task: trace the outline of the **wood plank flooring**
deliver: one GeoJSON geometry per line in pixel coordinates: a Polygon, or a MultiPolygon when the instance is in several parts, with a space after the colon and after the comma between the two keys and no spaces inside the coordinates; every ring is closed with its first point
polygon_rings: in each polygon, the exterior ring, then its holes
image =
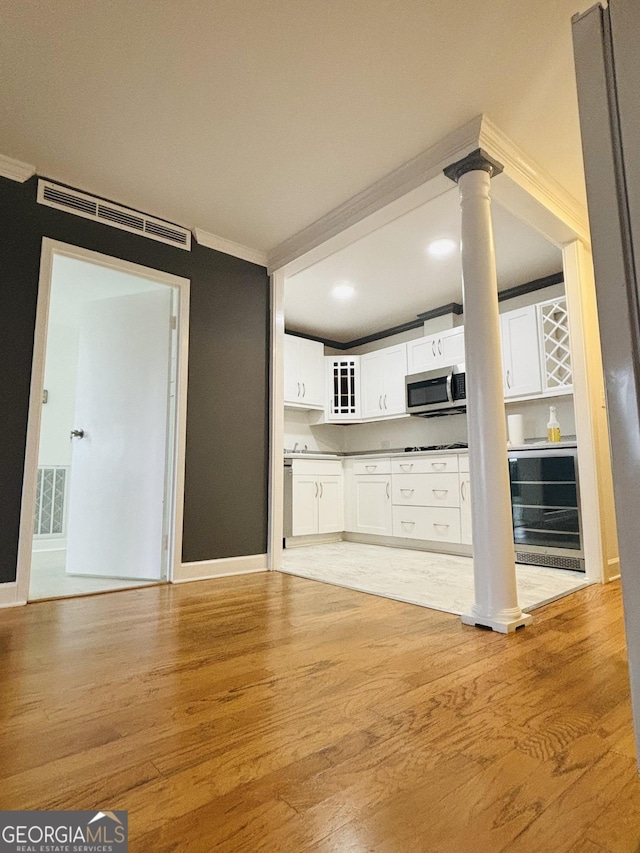
{"type": "Polygon", "coordinates": [[[590,587],[536,611],[535,625],[508,637],[462,626],[458,617],[304,579],[273,573],[32,604],[26,608],[0,611],[0,807],[20,809],[128,809],[131,853],[176,851],[378,853],[640,853],[640,791],[633,740],[619,586],[590,587]]]}

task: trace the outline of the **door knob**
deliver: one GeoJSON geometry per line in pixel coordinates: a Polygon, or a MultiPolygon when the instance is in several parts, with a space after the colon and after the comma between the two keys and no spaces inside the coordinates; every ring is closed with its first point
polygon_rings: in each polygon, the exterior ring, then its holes
{"type": "Polygon", "coordinates": [[[81,439],[84,437],[85,433],[83,429],[73,429],[70,433],[70,440],[73,440],[73,438],[77,438],[81,439]]]}

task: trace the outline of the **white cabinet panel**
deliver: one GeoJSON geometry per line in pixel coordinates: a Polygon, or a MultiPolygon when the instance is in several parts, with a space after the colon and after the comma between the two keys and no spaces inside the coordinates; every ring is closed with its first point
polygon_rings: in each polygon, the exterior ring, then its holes
{"type": "Polygon", "coordinates": [[[425,457],[413,458],[408,457],[402,458],[396,458],[392,460],[392,472],[400,474],[431,473],[449,473],[458,471],[458,457],[456,454],[446,455],[434,455],[436,454],[425,457]]]}
{"type": "Polygon", "coordinates": [[[459,475],[460,489],[460,512],[461,534],[460,541],[464,544],[472,544],[471,503],[471,491],[470,476],[468,472],[461,471],[459,475]]]}
{"type": "Polygon", "coordinates": [[[318,510],[317,506],[318,496],[318,484],[316,478],[310,475],[297,475],[293,474],[292,522],[292,532],[293,536],[302,535],[310,535],[318,532],[318,510]]]}
{"type": "Polygon", "coordinates": [[[362,355],[360,360],[361,374],[361,418],[373,418],[377,419],[405,413],[405,378],[407,371],[406,344],[393,346],[362,355]]]}
{"type": "Polygon", "coordinates": [[[407,343],[408,374],[419,373],[443,367],[449,367],[462,364],[465,360],[464,339],[464,327],[461,326],[438,333],[414,340],[407,343]]]}
{"type": "Polygon", "coordinates": [[[342,465],[339,460],[294,459],[292,466],[293,471],[292,494],[292,536],[312,535],[320,533],[341,532],[344,528],[344,502],[342,465]]]}
{"type": "Polygon", "coordinates": [[[533,395],[541,393],[542,387],[540,364],[540,354],[536,306],[532,305],[502,314],[500,318],[502,339],[503,373],[505,398],[533,395]]]}
{"type": "Polygon", "coordinates": [[[324,347],[322,343],[297,337],[292,335],[285,335],[284,352],[284,394],[285,404],[303,408],[323,408],[325,392],[324,356],[324,347]]]}
{"type": "Polygon", "coordinates": [[[400,537],[453,543],[460,542],[460,509],[435,507],[413,506],[393,506],[393,535],[400,537]]]}
{"type": "Polygon", "coordinates": [[[459,507],[459,488],[458,475],[454,473],[446,473],[442,474],[423,474],[393,475],[393,505],[409,505],[459,507]]]}
{"type": "Polygon", "coordinates": [[[344,511],[343,480],[342,476],[320,476],[318,480],[318,533],[341,532],[344,528],[344,511]]]}
{"type": "Polygon", "coordinates": [[[391,488],[391,479],[389,475],[366,475],[354,477],[351,499],[353,503],[352,518],[352,529],[357,532],[381,535],[392,535],[391,488]]]}

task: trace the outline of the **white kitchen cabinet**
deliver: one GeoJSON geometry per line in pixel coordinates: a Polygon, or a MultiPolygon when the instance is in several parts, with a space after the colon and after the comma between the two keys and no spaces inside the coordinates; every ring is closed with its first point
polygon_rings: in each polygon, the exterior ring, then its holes
{"type": "Polygon", "coordinates": [[[566,394],[572,392],[572,370],[568,316],[565,297],[558,297],[537,304],[538,322],[538,327],[540,335],[540,343],[543,393],[549,396],[555,394],[566,394]]]}
{"type": "Polygon", "coordinates": [[[432,455],[414,458],[397,458],[392,460],[392,524],[393,536],[398,537],[452,543],[461,543],[461,514],[460,509],[459,460],[457,454],[445,455],[432,455]]]}
{"type": "Polygon", "coordinates": [[[390,461],[388,457],[379,459],[368,458],[364,460],[350,460],[346,469],[347,485],[346,491],[347,499],[347,507],[345,527],[346,531],[380,535],[392,535],[392,515],[390,461]]]}
{"type": "Polygon", "coordinates": [[[284,358],[284,393],[285,405],[294,406],[300,408],[312,408],[319,409],[324,408],[325,388],[325,376],[324,345],[319,342],[302,338],[292,335],[285,335],[284,358]]]}
{"type": "Polygon", "coordinates": [[[471,504],[471,491],[469,467],[469,457],[461,455],[459,459],[460,513],[460,541],[464,544],[472,544],[471,504]]]}
{"type": "Polygon", "coordinates": [[[407,343],[407,349],[408,375],[446,367],[463,364],[465,360],[464,339],[464,327],[460,326],[453,329],[446,330],[436,334],[416,339],[407,343]]]}
{"type": "Polygon", "coordinates": [[[360,399],[360,356],[325,356],[325,367],[327,378],[327,387],[328,405],[326,411],[327,420],[335,422],[348,422],[360,419],[361,404],[360,399]]]}
{"type": "Polygon", "coordinates": [[[405,377],[407,373],[407,365],[406,344],[389,347],[360,356],[361,382],[361,415],[362,419],[373,418],[377,419],[406,413],[405,398],[405,377]]]}
{"type": "Polygon", "coordinates": [[[342,466],[340,460],[304,460],[294,459],[292,465],[292,536],[298,536],[324,533],[341,532],[344,528],[344,500],[342,466]]]}
{"type": "Polygon", "coordinates": [[[500,316],[501,329],[504,393],[505,399],[540,394],[542,390],[540,359],[540,348],[536,306],[533,305],[505,313],[500,316]]]}

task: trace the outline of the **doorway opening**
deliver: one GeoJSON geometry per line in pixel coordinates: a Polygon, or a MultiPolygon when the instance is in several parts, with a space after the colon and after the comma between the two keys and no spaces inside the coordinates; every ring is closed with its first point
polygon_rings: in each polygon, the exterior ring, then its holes
{"type": "Polygon", "coordinates": [[[34,356],[34,392],[39,394],[40,410],[37,419],[37,453],[32,453],[32,532],[28,568],[28,600],[88,594],[167,581],[170,576],[175,548],[175,491],[180,402],[179,325],[182,287],[166,280],[173,277],[73,248],[59,249],[44,243],[39,312],[42,354],[39,366],[34,356]]]}

